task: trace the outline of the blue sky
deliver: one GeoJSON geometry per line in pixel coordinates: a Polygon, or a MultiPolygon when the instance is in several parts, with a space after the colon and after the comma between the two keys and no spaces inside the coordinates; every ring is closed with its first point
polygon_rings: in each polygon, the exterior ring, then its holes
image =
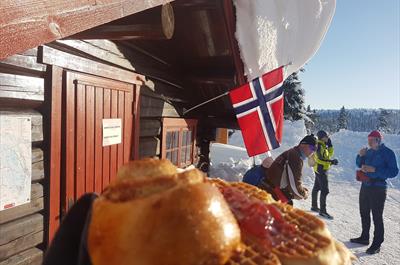
{"type": "Polygon", "coordinates": [[[306,73],[301,73],[300,78],[306,93],[306,105],[310,104],[311,108],[322,109],[338,109],[343,105],[347,108],[385,108],[400,109],[400,79],[399,75],[400,53],[399,33],[400,23],[400,0],[337,0],[336,11],[329,30],[318,52],[305,67],[306,73]]]}

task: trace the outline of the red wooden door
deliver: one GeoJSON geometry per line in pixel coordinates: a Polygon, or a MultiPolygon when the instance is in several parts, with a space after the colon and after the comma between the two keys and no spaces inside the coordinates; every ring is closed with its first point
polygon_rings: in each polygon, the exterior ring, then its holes
{"type": "Polygon", "coordinates": [[[134,109],[137,90],[135,85],[103,78],[71,72],[65,72],[63,94],[63,157],[62,192],[61,201],[64,214],[74,202],[83,194],[87,192],[95,192],[99,193],[116,177],[117,169],[131,158],[131,151],[139,147],[132,145],[135,132],[134,109]],[[121,143],[103,147],[103,129],[102,125],[103,119],[111,119],[121,119],[122,128],[121,143]]]}

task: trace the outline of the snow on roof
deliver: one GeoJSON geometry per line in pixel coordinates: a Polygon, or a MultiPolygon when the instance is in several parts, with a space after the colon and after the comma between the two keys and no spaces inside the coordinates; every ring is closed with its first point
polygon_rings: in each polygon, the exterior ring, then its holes
{"type": "Polygon", "coordinates": [[[335,10],[336,0],[234,0],[236,11],[236,37],[238,41],[241,57],[244,64],[245,75],[251,80],[276,68],[283,65],[291,64],[286,67],[284,78],[297,71],[316,53],[329,27],[335,10]]]}

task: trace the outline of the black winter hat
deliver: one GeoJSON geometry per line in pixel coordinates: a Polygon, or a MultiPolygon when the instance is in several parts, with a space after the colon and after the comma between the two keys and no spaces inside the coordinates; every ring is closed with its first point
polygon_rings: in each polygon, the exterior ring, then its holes
{"type": "Polygon", "coordinates": [[[310,135],[308,135],[303,138],[300,142],[300,144],[304,144],[313,145],[315,146],[317,143],[317,141],[314,135],[312,134],[310,135]]]}
{"type": "Polygon", "coordinates": [[[320,140],[325,137],[328,137],[328,135],[326,131],[322,130],[321,130],[317,132],[317,136],[319,140],[320,140]]]}

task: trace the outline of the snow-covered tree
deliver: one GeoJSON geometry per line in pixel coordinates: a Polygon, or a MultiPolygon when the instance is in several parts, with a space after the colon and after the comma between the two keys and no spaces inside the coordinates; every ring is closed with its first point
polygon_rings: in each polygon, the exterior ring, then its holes
{"type": "Polygon", "coordinates": [[[390,112],[384,109],[380,109],[380,113],[378,119],[378,123],[376,127],[376,129],[382,132],[386,133],[390,133],[390,131],[391,131],[389,127],[388,118],[390,114],[390,112]]]}
{"type": "MultiPolygon", "coordinates": [[[[299,80],[298,72],[295,72],[286,79],[283,84],[284,94],[284,118],[288,120],[297,120],[304,119],[305,121],[312,122],[307,115],[307,112],[305,108],[305,102],[304,97],[305,93],[299,80]]],[[[305,70],[300,70],[303,71],[305,70]]]]}
{"type": "Polygon", "coordinates": [[[315,110],[311,110],[311,106],[309,104],[307,107],[306,114],[309,119],[305,119],[305,124],[307,131],[308,134],[312,133],[315,129],[315,124],[317,120],[317,115],[315,110]]]}
{"type": "Polygon", "coordinates": [[[337,128],[338,130],[343,129],[347,129],[348,127],[348,115],[344,106],[340,109],[338,121],[338,125],[337,128]]]}

